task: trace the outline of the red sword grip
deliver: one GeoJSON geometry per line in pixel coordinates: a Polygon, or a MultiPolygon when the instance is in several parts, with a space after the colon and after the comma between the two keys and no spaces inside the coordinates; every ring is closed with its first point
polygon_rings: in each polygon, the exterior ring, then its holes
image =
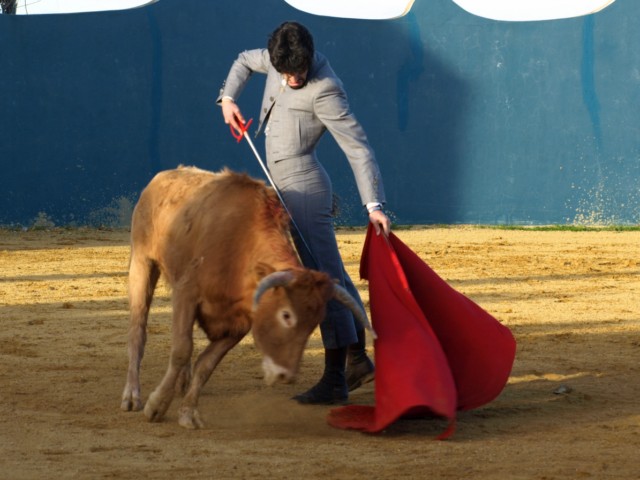
{"type": "Polygon", "coordinates": [[[232,125],[230,125],[230,129],[232,136],[236,139],[238,143],[240,143],[245,133],[249,128],[253,120],[254,119],[250,119],[246,124],[239,121],[240,126],[240,130],[241,131],[237,132],[236,131],[232,125]]]}

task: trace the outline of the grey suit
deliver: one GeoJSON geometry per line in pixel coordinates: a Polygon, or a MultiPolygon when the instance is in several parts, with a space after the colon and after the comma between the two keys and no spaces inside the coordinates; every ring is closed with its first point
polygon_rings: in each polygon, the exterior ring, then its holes
{"type": "MultiPolygon", "coordinates": [[[[355,298],[360,299],[359,294],[345,270],[338,249],[333,228],[332,205],[333,197],[331,181],[316,156],[316,147],[323,133],[328,130],[344,152],[352,168],[363,205],[372,202],[385,203],[383,186],[378,166],[363,129],[351,112],[342,84],[323,55],[316,52],[305,87],[293,90],[283,82],[283,76],[272,67],[266,48],[242,52],[233,64],[217,101],[228,95],[236,101],[253,72],[266,74],[266,84],[263,97],[258,132],[265,131],[267,163],[271,175],[311,252],[294,236],[301,259],[306,266],[326,272],[346,287],[355,298]]],[[[328,348],[344,347],[356,341],[356,328],[352,314],[341,305],[331,303],[326,320],[320,325],[324,346],[328,348]]]]}

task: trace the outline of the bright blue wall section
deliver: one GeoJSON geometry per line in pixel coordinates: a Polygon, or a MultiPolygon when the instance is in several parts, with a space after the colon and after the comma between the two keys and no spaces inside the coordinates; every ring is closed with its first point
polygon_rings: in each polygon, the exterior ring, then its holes
{"type": "MultiPolygon", "coordinates": [[[[377,22],[316,17],[296,11],[281,0],[162,0],[149,7],[129,11],[70,15],[0,17],[0,224],[31,224],[41,211],[58,225],[112,222],[157,171],[185,164],[216,170],[224,166],[262,176],[247,144],[235,144],[213,101],[233,59],[240,50],[264,46],[268,33],[283,20],[296,19],[306,24],[346,85],[353,110],[364,125],[381,164],[391,212],[398,223],[640,223],[640,120],[640,18],[634,0],[619,0],[596,16],[548,22],[504,23],[473,17],[448,0],[417,0],[410,14],[398,20],[377,22]]],[[[340,222],[361,224],[365,221],[348,164],[328,135],[321,144],[321,159],[332,176],[342,203],[340,222]]],[[[239,100],[245,115],[257,117],[263,79],[256,77],[239,100]]]]}

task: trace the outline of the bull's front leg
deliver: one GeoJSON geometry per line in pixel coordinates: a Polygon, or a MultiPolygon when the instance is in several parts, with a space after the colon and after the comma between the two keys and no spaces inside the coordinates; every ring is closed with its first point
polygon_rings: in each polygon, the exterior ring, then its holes
{"type": "Polygon", "coordinates": [[[227,337],[210,343],[204,351],[200,354],[194,367],[190,386],[183,400],[178,412],[179,419],[178,420],[181,426],[192,429],[203,428],[204,424],[200,417],[197,407],[199,397],[201,390],[208,380],[216,367],[225,355],[229,351],[242,339],[244,335],[237,337],[227,337]]]}
{"type": "Polygon", "coordinates": [[[179,298],[179,292],[174,292],[172,335],[172,347],[168,369],[163,379],[149,397],[144,408],[144,413],[149,421],[160,421],[171,404],[176,388],[179,379],[184,376],[184,371],[189,368],[193,347],[193,329],[195,318],[195,301],[191,299],[179,298]]]}

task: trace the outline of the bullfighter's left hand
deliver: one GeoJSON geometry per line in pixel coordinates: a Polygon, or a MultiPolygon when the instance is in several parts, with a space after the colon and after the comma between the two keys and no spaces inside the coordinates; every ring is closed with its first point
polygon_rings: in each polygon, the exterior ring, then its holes
{"type": "Polygon", "coordinates": [[[382,230],[387,237],[391,230],[391,221],[387,215],[381,210],[375,210],[369,214],[369,220],[373,225],[378,236],[382,230]]]}

